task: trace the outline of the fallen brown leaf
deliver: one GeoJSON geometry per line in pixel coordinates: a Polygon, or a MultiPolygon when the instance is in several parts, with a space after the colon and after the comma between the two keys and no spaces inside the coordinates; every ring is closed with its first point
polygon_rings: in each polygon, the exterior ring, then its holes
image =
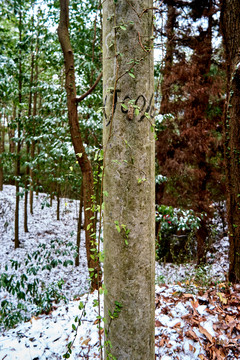
{"type": "Polygon", "coordinates": [[[30,320],[31,325],[33,320],[38,320],[40,318],[37,316],[32,316],[32,317],[30,320]]]}
{"type": "Polygon", "coordinates": [[[198,336],[196,334],[193,330],[188,330],[185,334],[187,337],[193,340],[198,342],[199,340],[198,336]]]}
{"type": "Polygon", "coordinates": [[[199,354],[199,356],[198,357],[202,360],[208,360],[203,354],[199,354]]]}
{"type": "Polygon", "coordinates": [[[163,336],[161,339],[160,343],[159,344],[160,348],[161,347],[166,344],[168,344],[169,340],[170,339],[166,336],[163,336]]]}
{"type": "Polygon", "coordinates": [[[200,325],[199,326],[199,330],[204,336],[205,334],[205,336],[211,343],[213,342],[213,338],[211,334],[204,328],[200,325]]]}
{"type": "Polygon", "coordinates": [[[180,327],[181,326],[181,322],[176,323],[173,327],[174,328],[180,327]]]}
{"type": "Polygon", "coordinates": [[[185,298],[193,298],[194,300],[194,296],[195,295],[191,294],[186,293],[185,295],[184,293],[182,297],[185,298]]]}
{"type": "Polygon", "coordinates": [[[196,350],[196,348],[190,344],[189,345],[189,349],[191,352],[195,352],[196,350]]]}
{"type": "Polygon", "coordinates": [[[226,314],[225,321],[229,323],[235,321],[235,318],[233,316],[227,315],[226,314]]]}
{"type": "Polygon", "coordinates": [[[156,320],[155,323],[155,327],[159,327],[164,326],[159,320],[156,320]]]}
{"type": "Polygon", "coordinates": [[[91,339],[89,338],[88,338],[82,342],[82,345],[88,345],[88,343],[89,343],[91,339]]]}
{"type": "Polygon", "coordinates": [[[196,309],[199,305],[198,301],[197,300],[195,301],[191,301],[191,303],[194,309],[196,309]]]}
{"type": "Polygon", "coordinates": [[[225,355],[223,349],[219,349],[215,348],[215,350],[217,357],[218,360],[224,360],[226,356],[225,355]]]}

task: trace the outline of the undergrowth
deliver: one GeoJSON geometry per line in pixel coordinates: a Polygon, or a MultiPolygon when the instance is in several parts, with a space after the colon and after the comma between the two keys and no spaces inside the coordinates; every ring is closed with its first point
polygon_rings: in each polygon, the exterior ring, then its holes
{"type": "Polygon", "coordinates": [[[70,242],[64,244],[58,240],[50,240],[50,247],[45,244],[39,244],[36,250],[31,254],[26,255],[22,262],[11,259],[9,264],[5,266],[5,271],[0,274],[0,289],[3,295],[0,310],[0,326],[6,329],[11,328],[20,322],[28,320],[31,316],[43,313],[49,313],[52,309],[54,303],[59,303],[62,299],[66,304],[67,300],[61,288],[65,282],[61,279],[55,282],[46,284],[42,275],[42,271],[46,271],[50,272],[59,265],[66,267],[73,264],[72,257],[76,255],[75,246],[70,242]],[[59,256],[67,256],[67,260],[61,260],[59,256]]]}

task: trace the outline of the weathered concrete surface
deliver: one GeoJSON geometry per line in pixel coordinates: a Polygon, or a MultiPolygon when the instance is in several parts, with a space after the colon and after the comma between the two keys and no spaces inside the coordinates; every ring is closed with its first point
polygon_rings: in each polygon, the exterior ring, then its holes
{"type": "MultiPolygon", "coordinates": [[[[105,296],[105,316],[107,320],[105,328],[107,332],[106,340],[111,341],[112,349],[107,349],[119,360],[155,360],[154,341],[154,297],[155,233],[154,229],[155,223],[155,177],[154,136],[151,125],[154,121],[153,117],[154,109],[154,94],[152,31],[152,1],[144,0],[134,1],[118,0],[115,4],[113,0],[105,0],[103,4],[103,100],[105,105],[104,118],[104,141],[105,163],[104,189],[109,195],[104,197],[104,248],[105,254],[104,275],[107,292],[105,296]],[[113,313],[116,300],[123,306],[118,318],[111,321],[109,317],[109,310],[113,313]],[[132,114],[134,109],[128,103],[129,99],[134,99],[133,104],[139,107],[139,114],[132,114]],[[124,227],[130,231],[127,239],[128,245],[125,244],[126,234],[124,227]],[[126,73],[131,68],[135,78],[126,73]],[[121,232],[117,230],[115,222],[119,224],[121,232]],[[123,102],[128,109],[122,107],[123,102]],[[133,67],[133,61],[138,62],[133,67]]],[[[107,351],[104,358],[107,359],[107,351]]]]}

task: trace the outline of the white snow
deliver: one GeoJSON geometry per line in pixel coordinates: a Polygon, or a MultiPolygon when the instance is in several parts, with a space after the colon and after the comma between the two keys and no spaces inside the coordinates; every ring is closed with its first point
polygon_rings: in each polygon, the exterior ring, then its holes
{"type": "MultiPolygon", "coordinates": [[[[66,298],[66,302],[62,301],[53,304],[53,309],[48,314],[32,315],[38,307],[29,301],[25,301],[28,308],[29,321],[19,323],[15,328],[7,330],[2,328],[0,334],[0,360],[47,360],[62,359],[63,354],[67,352],[67,344],[73,340],[75,332],[72,327],[72,323],[77,327],[76,317],[81,318],[81,324],[78,328],[70,359],[99,359],[99,332],[97,323],[98,309],[94,304],[97,300],[98,292],[88,293],[89,285],[84,236],[83,229],[81,236],[80,265],[77,269],[74,264],[74,248],[76,237],[78,210],[78,200],[61,199],[61,212],[60,221],[56,221],[56,201],[53,201],[53,207],[42,206],[50,201],[45,194],[39,194],[38,198],[34,197],[34,215],[29,215],[29,233],[23,233],[23,200],[20,201],[20,239],[21,247],[14,251],[14,227],[15,187],[4,185],[4,191],[0,192],[0,240],[1,244],[0,261],[0,275],[4,273],[20,276],[26,273],[30,265],[36,268],[42,255],[42,263],[36,275],[28,274],[28,281],[33,281],[36,276],[40,279],[39,285],[48,289],[52,284],[64,279],[62,293],[66,298]],[[50,251],[50,260],[62,260],[58,265],[50,270],[42,268],[47,258],[47,251],[50,251]],[[11,259],[20,263],[17,271],[11,267],[11,259]],[[63,266],[64,261],[73,260],[73,265],[63,266]],[[28,264],[25,263],[28,254],[32,257],[28,264]],[[81,311],[79,305],[80,301],[86,306],[81,311]],[[37,258],[36,262],[33,257],[34,251],[37,258]]],[[[160,280],[169,285],[156,285],[156,359],[167,360],[188,360],[199,359],[200,354],[207,356],[202,342],[204,335],[194,328],[200,341],[196,341],[184,335],[190,328],[189,322],[185,319],[193,313],[193,301],[197,301],[197,288],[192,287],[192,295],[183,302],[181,296],[189,292],[181,283],[176,284],[194,272],[194,266],[172,265],[161,266],[156,263],[156,282],[160,280]]],[[[201,326],[213,336],[217,335],[213,328],[213,323],[217,321],[216,317],[207,311],[211,305],[199,304],[196,309],[201,319],[201,326]]],[[[8,300],[17,305],[17,298],[3,289],[0,289],[0,301],[8,300]]],[[[101,314],[103,317],[103,295],[101,295],[101,314]]]]}

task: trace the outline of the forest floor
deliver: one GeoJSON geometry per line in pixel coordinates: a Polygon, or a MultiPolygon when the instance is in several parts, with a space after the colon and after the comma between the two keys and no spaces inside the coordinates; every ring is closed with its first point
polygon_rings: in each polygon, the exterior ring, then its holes
{"type": "MultiPolygon", "coordinates": [[[[83,230],[81,236],[80,266],[76,268],[74,264],[74,249],[76,237],[78,210],[78,202],[67,199],[61,199],[61,214],[60,221],[56,221],[56,201],[49,207],[49,198],[43,194],[34,199],[34,215],[29,215],[29,233],[23,232],[23,198],[20,202],[20,248],[14,251],[14,222],[15,190],[14,186],[4,186],[4,191],[0,192],[0,299],[1,303],[0,314],[0,360],[47,360],[62,359],[67,350],[67,344],[75,338],[70,359],[99,359],[99,346],[97,312],[98,307],[94,306],[97,298],[97,292],[88,294],[89,283],[83,230]],[[79,318],[82,324],[77,327],[79,318]],[[52,302],[53,297],[59,301],[52,302]]],[[[221,234],[220,227],[216,226],[216,239],[209,254],[209,265],[197,269],[193,264],[176,265],[170,264],[156,264],[155,331],[155,359],[169,360],[216,359],[240,359],[240,285],[232,286],[225,281],[225,274],[228,266],[227,261],[228,241],[221,234]]],[[[101,311],[103,311],[103,295],[101,295],[101,311]]]]}

